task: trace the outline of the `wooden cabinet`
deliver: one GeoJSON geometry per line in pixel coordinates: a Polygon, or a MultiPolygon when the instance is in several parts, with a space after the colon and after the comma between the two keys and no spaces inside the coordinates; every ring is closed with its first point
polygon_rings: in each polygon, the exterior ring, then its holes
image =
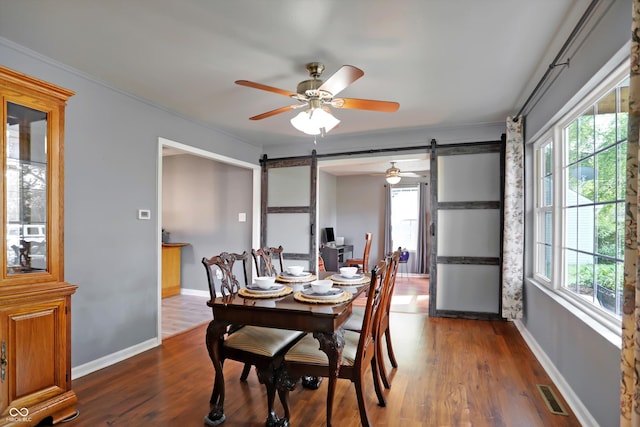
{"type": "Polygon", "coordinates": [[[187,243],[162,243],[162,298],[164,298],[180,294],[181,284],[181,248],[187,245],[187,243]]]}
{"type": "Polygon", "coordinates": [[[2,126],[0,152],[0,166],[3,178],[0,183],[2,246],[0,288],[0,425],[33,426],[47,418],[54,423],[75,415],[77,398],[71,387],[71,297],[77,286],[64,282],[63,209],[64,164],[63,159],[64,111],[67,99],[74,93],[67,90],[0,66],[0,95],[3,104],[0,113],[2,126]]]}
{"type": "Polygon", "coordinates": [[[322,247],[320,252],[322,257],[327,271],[338,271],[340,267],[344,266],[345,261],[353,257],[353,245],[343,245],[332,247],[326,246],[322,247]]]}

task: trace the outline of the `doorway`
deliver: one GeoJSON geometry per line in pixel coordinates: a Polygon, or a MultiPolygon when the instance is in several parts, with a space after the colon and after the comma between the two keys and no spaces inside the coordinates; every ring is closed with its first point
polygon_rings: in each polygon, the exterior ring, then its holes
{"type": "Polygon", "coordinates": [[[166,335],[163,330],[163,319],[170,321],[163,311],[162,288],[162,228],[168,224],[173,224],[167,231],[172,232],[169,242],[189,243],[182,248],[180,279],[182,283],[176,299],[170,307],[165,304],[165,309],[173,319],[187,319],[186,323],[174,324],[167,327],[174,333],[179,331],[180,324],[187,330],[202,317],[198,324],[211,319],[211,310],[205,305],[210,296],[200,260],[206,256],[211,256],[223,251],[240,252],[259,246],[260,202],[260,166],[231,158],[163,138],[158,138],[157,208],[157,271],[158,283],[157,320],[158,342],[166,335]],[[170,203],[171,209],[167,211],[164,201],[165,187],[170,188],[176,199],[170,203]],[[180,311],[191,312],[194,304],[200,307],[199,313],[194,319],[191,315],[181,316],[180,311]],[[163,180],[170,171],[179,181],[163,184],[163,180]],[[176,164],[174,155],[183,158],[176,164]],[[183,216],[183,220],[176,221],[176,216],[183,216]]]}

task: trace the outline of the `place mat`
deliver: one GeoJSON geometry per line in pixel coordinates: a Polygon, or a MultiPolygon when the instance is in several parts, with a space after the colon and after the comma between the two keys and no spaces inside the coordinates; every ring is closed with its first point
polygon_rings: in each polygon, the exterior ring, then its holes
{"type": "Polygon", "coordinates": [[[266,293],[253,293],[245,288],[241,288],[238,292],[239,295],[246,298],[252,298],[256,299],[271,298],[285,296],[293,292],[293,288],[286,286],[282,290],[274,292],[266,293]]]}
{"type": "Polygon", "coordinates": [[[313,281],[317,279],[317,277],[314,273],[308,276],[302,276],[298,277],[294,276],[288,276],[280,275],[281,274],[277,275],[276,280],[277,281],[285,283],[305,283],[313,281]]]}
{"type": "Polygon", "coordinates": [[[330,277],[330,278],[334,283],[335,285],[346,286],[356,286],[360,285],[369,284],[371,279],[370,276],[366,275],[362,278],[359,280],[341,280],[337,277],[340,275],[335,274],[330,277]]]}
{"type": "Polygon", "coordinates": [[[337,298],[333,299],[318,299],[310,297],[305,295],[301,292],[294,292],[294,300],[305,303],[325,304],[329,304],[333,305],[343,303],[351,300],[353,296],[350,292],[344,290],[344,294],[337,298]]]}

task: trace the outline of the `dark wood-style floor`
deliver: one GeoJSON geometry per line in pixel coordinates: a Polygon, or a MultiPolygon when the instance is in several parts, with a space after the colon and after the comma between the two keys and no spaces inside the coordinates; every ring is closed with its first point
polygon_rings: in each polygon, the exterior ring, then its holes
{"type": "MultiPolygon", "coordinates": [[[[417,298],[400,298],[391,316],[391,326],[399,369],[391,371],[392,388],[386,392],[387,406],[383,408],[376,405],[375,394],[370,382],[366,383],[370,416],[375,426],[423,427],[428,426],[580,426],[574,415],[565,416],[551,414],[535,384],[550,384],[566,409],[571,413],[568,406],[528,348],[512,323],[502,322],[431,318],[422,313],[417,298]]],[[[117,364],[73,381],[73,387],[78,396],[80,417],[63,425],[71,427],[88,426],[203,426],[203,417],[209,410],[209,401],[213,378],[213,370],[204,344],[205,324],[164,340],[163,345],[117,364]]],[[[266,411],[266,392],[253,372],[245,384],[239,381],[242,365],[228,360],[224,366],[227,385],[225,426],[264,426],[266,411]]],[[[325,426],[326,384],[313,391],[298,387],[291,395],[292,427],[325,426]]],[[[333,426],[355,427],[360,425],[354,388],[349,381],[339,380],[336,394],[333,426]]],[[[422,284],[415,281],[417,294],[424,294],[422,284]]]]}

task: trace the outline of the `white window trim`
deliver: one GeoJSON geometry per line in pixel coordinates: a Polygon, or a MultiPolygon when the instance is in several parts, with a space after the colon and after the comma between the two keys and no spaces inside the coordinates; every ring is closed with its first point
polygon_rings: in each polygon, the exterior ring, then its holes
{"type": "MultiPolygon", "coordinates": [[[[562,281],[564,277],[564,230],[566,218],[562,215],[564,192],[564,178],[562,174],[565,152],[556,145],[553,145],[553,185],[552,270],[550,280],[538,274],[539,255],[536,247],[539,241],[540,225],[538,219],[541,193],[537,160],[540,154],[540,148],[550,140],[555,144],[563,142],[562,130],[573,121],[587,108],[595,103],[610,91],[612,86],[621,81],[629,72],[629,57],[621,61],[616,55],[617,66],[608,68],[613,70],[596,85],[591,81],[587,86],[592,86],[591,89],[582,89],[583,98],[572,107],[564,106],[562,116],[556,115],[545,132],[535,136],[533,151],[536,158],[534,162],[535,168],[533,179],[534,193],[536,198],[534,204],[534,228],[532,277],[528,278],[529,282],[542,290],[578,318],[582,320],[614,345],[621,346],[621,319],[601,309],[562,287],[562,281]]],[[[576,102],[574,97],[571,102],[576,102]]]]}

